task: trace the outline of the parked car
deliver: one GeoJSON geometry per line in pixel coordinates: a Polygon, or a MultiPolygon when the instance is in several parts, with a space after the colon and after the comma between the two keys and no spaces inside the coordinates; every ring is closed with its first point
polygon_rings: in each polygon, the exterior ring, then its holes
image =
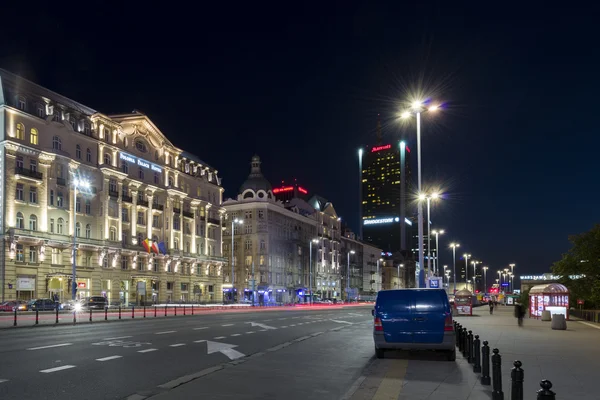
{"type": "Polygon", "coordinates": [[[63,310],[75,310],[78,304],[78,301],[70,300],[64,301],[66,302],[61,303],[60,308],[63,310]]]}
{"type": "Polygon", "coordinates": [[[35,311],[37,310],[42,311],[55,310],[58,304],[53,299],[45,298],[35,299],[28,301],[26,309],[29,311],[35,311]]]}
{"type": "Polygon", "coordinates": [[[391,349],[422,350],[435,350],[446,351],[448,361],[454,361],[456,357],[455,336],[450,306],[446,292],[442,289],[400,289],[381,291],[378,294],[373,312],[374,322],[373,336],[377,358],[384,358],[384,350],[391,349]]]}
{"type": "Polygon", "coordinates": [[[108,301],[105,297],[101,296],[92,296],[86,298],[80,302],[82,308],[85,309],[99,309],[103,310],[109,306],[108,301]]]}
{"type": "Polygon", "coordinates": [[[12,300],[14,301],[7,301],[0,304],[0,311],[13,312],[16,307],[18,311],[22,311],[26,310],[27,307],[26,302],[22,301],[16,301],[12,300]]]}

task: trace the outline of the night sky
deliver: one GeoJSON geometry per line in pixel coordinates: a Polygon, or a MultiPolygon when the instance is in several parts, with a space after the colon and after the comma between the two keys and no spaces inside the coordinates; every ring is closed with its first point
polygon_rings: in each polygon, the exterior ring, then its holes
{"type": "MultiPolygon", "coordinates": [[[[135,108],[147,114],[176,146],[188,150],[219,170],[228,197],[234,196],[249,172],[249,161],[254,152],[263,159],[263,172],[272,183],[295,179],[311,192],[327,197],[352,228],[358,229],[358,146],[374,143],[377,117],[380,113],[386,142],[403,138],[416,150],[416,126],[399,123],[396,115],[416,91],[444,103],[444,112],[423,117],[423,183],[442,186],[447,198],[434,209],[433,224],[448,231],[440,245],[453,241],[495,270],[515,261],[517,275],[546,272],[569,246],[568,235],[586,231],[600,220],[598,165],[599,136],[595,127],[596,95],[600,92],[597,19],[598,8],[569,9],[569,2],[554,10],[541,2],[534,4],[430,2],[280,2],[269,5],[224,3],[224,8],[197,2],[197,8],[149,9],[149,2],[127,5],[93,2],[38,7],[24,2],[10,11],[3,5],[3,35],[0,41],[0,66],[105,113],[131,112],[135,108]]],[[[442,264],[451,264],[451,251],[442,254],[442,264]]]]}

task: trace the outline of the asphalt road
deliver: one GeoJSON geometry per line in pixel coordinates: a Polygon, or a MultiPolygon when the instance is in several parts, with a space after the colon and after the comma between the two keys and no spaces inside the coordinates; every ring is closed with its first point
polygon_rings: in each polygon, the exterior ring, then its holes
{"type": "MultiPolygon", "coordinates": [[[[252,362],[264,365],[245,374],[249,377],[254,375],[259,384],[246,383],[247,389],[230,385],[227,389],[232,396],[244,398],[269,398],[270,381],[279,379],[276,372],[291,368],[299,377],[311,373],[326,380],[320,385],[309,385],[308,381],[295,390],[293,385],[279,388],[281,396],[303,393],[306,397],[340,398],[372,358],[371,318],[368,307],[338,307],[334,309],[290,310],[208,314],[192,316],[103,323],[4,330],[0,332],[0,399],[141,399],[157,395],[169,398],[187,398],[172,391],[196,382],[200,376],[226,377],[215,371],[244,371],[244,365],[252,362]],[[280,353],[283,359],[268,358],[280,353]]],[[[212,386],[212,399],[218,394],[223,384],[212,386]]]]}

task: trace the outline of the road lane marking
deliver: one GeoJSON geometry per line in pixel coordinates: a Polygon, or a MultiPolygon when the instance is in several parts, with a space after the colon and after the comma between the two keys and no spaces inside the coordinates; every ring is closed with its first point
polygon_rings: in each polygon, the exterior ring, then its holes
{"type": "Polygon", "coordinates": [[[0,383],[8,382],[8,379],[0,379],[0,383]]]}
{"type": "Polygon", "coordinates": [[[266,329],[262,329],[258,331],[263,332],[267,331],[267,329],[266,329]]]}
{"type": "Polygon", "coordinates": [[[112,356],[96,359],[96,361],[104,362],[105,361],[110,361],[110,360],[122,358],[122,356],[118,355],[114,355],[116,356],[112,356]]]}
{"type": "Polygon", "coordinates": [[[291,324],[288,326],[292,327],[297,325],[296,324],[291,324]]]}
{"type": "Polygon", "coordinates": [[[129,338],[134,337],[132,336],[123,336],[119,337],[114,337],[102,339],[105,341],[115,340],[129,338]]]}
{"type": "Polygon", "coordinates": [[[45,373],[51,373],[63,370],[74,368],[77,366],[73,365],[64,365],[62,366],[53,368],[42,370],[41,370],[38,372],[45,373]]]}
{"type": "Polygon", "coordinates": [[[235,334],[230,335],[233,337],[240,336],[242,335],[238,333],[237,333],[235,334]]]}
{"type": "Polygon", "coordinates": [[[223,324],[220,326],[225,327],[231,326],[235,325],[231,323],[229,324],[223,324]]]}
{"type": "Polygon", "coordinates": [[[227,338],[224,336],[220,336],[213,338],[217,340],[227,338]]]}
{"type": "Polygon", "coordinates": [[[173,344],[169,346],[171,347],[178,347],[185,346],[185,343],[176,343],[178,344],[173,344]]]}
{"type": "Polygon", "coordinates": [[[264,320],[264,322],[269,322],[274,320],[272,319],[268,319],[264,320]]]}
{"type": "Polygon", "coordinates": [[[404,380],[407,370],[408,360],[400,359],[391,364],[372,399],[373,400],[378,400],[397,399],[402,391],[404,380]]]}
{"type": "Polygon", "coordinates": [[[259,327],[264,329],[267,330],[269,329],[276,330],[277,328],[267,325],[261,323],[253,322],[246,322],[251,324],[251,327],[259,327]]]}
{"type": "Polygon", "coordinates": [[[283,328],[287,328],[287,326],[281,326],[280,328],[285,329],[283,328]]]}
{"type": "Polygon", "coordinates": [[[346,321],[338,320],[331,319],[330,321],[338,323],[345,324],[353,325],[354,323],[346,321]]]}
{"type": "Polygon", "coordinates": [[[244,333],[248,334],[252,334],[256,332],[253,331],[249,331],[244,333]]]}
{"type": "Polygon", "coordinates": [[[147,349],[138,351],[138,353],[144,353],[156,351],[159,349],[153,348],[149,348],[151,349],[147,349]]]}
{"type": "Polygon", "coordinates": [[[208,329],[208,327],[200,327],[196,328],[193,328],[193,330],[201,330],[208,329]]]}
{"type": "Polygon", "coordinates": [[[59,344],[44,346],[29,348],[25,349],[29,351],[35,350],[38,350],[50,348],[60,347],[69,346],[73,344],[71,343],[62,343],[60,344],[59,344]]]}
{"type": "Polygon", "coordinates": [[[168,331],[158,332],[154,333],[157,335],[168,334],[178,332],[173,330],[172,331],[168,331]]]}
{"type": "Polygon", "coordinates": [[[280,318],[277,320],[285,320],[288,318],[280,318]]]}
{"type": "Polygon", "coordinates": [[[597,326],[593,324],[587,322],[581,321],[577,321],[580,322],[582,324],[592,327],[596,329],[600,329],[600,326],[597,326]]]}

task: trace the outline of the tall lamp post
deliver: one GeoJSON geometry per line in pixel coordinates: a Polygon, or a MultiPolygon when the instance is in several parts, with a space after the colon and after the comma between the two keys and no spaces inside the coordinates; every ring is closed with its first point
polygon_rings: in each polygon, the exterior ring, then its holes
{"type": "Polygon", "coordinates": [[[465,258],[465,281],[467,291],[468,289],[468,283],[467,285],[468,279],[468,258],[472,256],[471,255],[466,253],[463,255],[465,258]]]}
{"type": "Polygon", "coordinates": [[[434,271],[436,275],[439,275],[439,267],[440,263],[439,258],[440,254],[439,253],[439,235],[442,235],[446,232],[443,230],[434,230],[431,232],[435,235],[436,241],[436,248],[434,260],[434,271]]]}
{"type": "Polygon", "coordinates": [[[397,269],[397,283],[398,281],[397,285],[399,289],[400,288],[400,284],[399,286],[400,280],[400,267],[404,267],[404,264],[398,264],[397,269]]]}
{"type": "Polygon", "coordinates": [[[487,292],[487,271],[489,267],[488,266],[484,266],[482,267],[484,274],[484,296],[487,292]]]}
{"type": "Polygon", "coordinates": [[[460,244],[456,243],[451,243],[450,246],[452,248],[453,252],[453,284],[454,286],[453,293],[456,293],[456,248],[460,247],[460,244]]]}
{"type": "Polygon", "coordinates": [[[355,252],[354,250],[350,250],[347,254],[347,277],[346,294],[346,298],[347,302],[349,299],[350,280],[349,282],[350,275],[350,254],[355,254],[355,252]]]}
{"type": "MultiPolygon", "coordinates": [[[[406,111],[401,114],[401,117],[405,119],[410,117],[414,113],[416,117],[417,127],[417,144],[418,166],[418,191],[420,194],[422,190],[421,145],[421,114],[424,110],[424,105],[423,101],[414,101],[411,106],[411,111],[406,111]]],[[[423,242],[423,210],[422,203],[418,202],[418,235],[419,243],[418,247],[419,253],[419,264],[418,287],[423,288],[425,287],[424,265],[423,242]]],[[[436,111],[439,106],[431,106],[426,110],[431,111],[436,111]]]]}
{"type": "Polygon", "coordinates": [[[430,213],[431,209],[431,199],[437,199],[441,196],[435,192],[429,195],[424,193],[419,193],[419,200],[424,201],[422,200],[427,200],[427,212],[428,238],[427,253],[428,251],[427,262],[428,271],[431,275],[432,272],[431,263],[431,217],[430,213]]]}
{"type": "Polygon", "coordinates": [[[310,296],[309,301],[309,305],[312,305],[313,301],[312,284],[312,245],[313,243],[317,244],[319,243],[318,239],[313,239],[309,241],[309,292],[310,296]]]}
{"type": "Polygon", "coordinates": [[[503,275],[505,279],[505,283],[507,283],[507,293],[510,292],[509,274],[509,269],[505,267],[503,275]]]}
{"type": "Polygon", "coordinates": [[[385,261],[381,258],[380,257],[377,261],[377,267],[376,280],[376,284],[375,288],[377,293],[380,289],[378,287],[378,282],[377,280],[379,277],[380,276],[379,263],[385,261]]]}
{"type": "Polygon", "coordinates": [[[473,275],[473,293],[475,293],[476,277],[476,265],[482,262],[473,260],[472,263],[474,272],[473,275]]]}
{"type": "MultiPolygon", "coordinates": [[[[232,239],[231,244],[231,281],[232,287],[231,298],[233,302],[234,300],[235,289],[234,282],[235,275],[234,270],[234,232],[235,224],[243,224],[243,220],[239,219],[235,218],[237,219],[232,220],[232,226],[231,235],[232,239]]],[[[254,298],[254,294],[253,292],[253,296],[254,298]]]]}
{"type": "Polygon", "coordinates": [[[73,238],[72,261],[72,300],[75,301],[77,288],[76,273],[77,237],[76,215],[77,211],[76,207],[77,201],[77,192],[78,188],[82,188],[89,189],[91,184],[88,181],[76,178],[73,181],[74,194],[73,205],[73,238]]]}

